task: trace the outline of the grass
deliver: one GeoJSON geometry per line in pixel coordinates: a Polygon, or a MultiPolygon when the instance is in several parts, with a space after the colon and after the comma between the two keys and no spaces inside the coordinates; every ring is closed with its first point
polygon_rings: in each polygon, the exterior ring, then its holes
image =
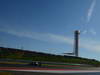
{"type": "Polygon", "coordinates": [[[27,64],[29,63],[19,62],[0,62],[0,64],[27,64]]]}
{"type": "Polygon", "coordinates": [[[9,72],[0,72],[0,75],[15,75],[13,73],[9,72]]]}
{"type": "Polygon", "coordinates": [[[80,66],[82,65],[70,64],[42,64],[42,66],[80,66]]]}

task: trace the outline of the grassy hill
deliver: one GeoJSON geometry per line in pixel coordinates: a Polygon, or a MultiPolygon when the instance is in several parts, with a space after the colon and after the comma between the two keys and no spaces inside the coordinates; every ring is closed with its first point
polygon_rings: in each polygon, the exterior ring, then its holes
{"type": "Polygon", "coordinates": [[[64,56],[58,55],[50,54],[39,52],[32,51],[26,50],[16,49],[12,48],[8,48],[0,47],[0,58],[2,58],[7,59],[5,58],[10,59],[17,59],[28,60],[39,61],[43,61],[58,62],[73,63],[82,64],[86,64],[96,66],[100,66],[100,62],[94,59],[83,58],[81,57],[68,56],[64,56]]]}

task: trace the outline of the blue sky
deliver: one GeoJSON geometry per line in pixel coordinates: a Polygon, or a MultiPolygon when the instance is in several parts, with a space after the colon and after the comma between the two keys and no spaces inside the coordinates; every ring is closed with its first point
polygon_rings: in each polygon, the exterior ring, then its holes
{"type": "Polygon", "coordinates": [[[100,36],[99,34],[100,30],[100,20],[99,22],[100,16],[100,9],[99,11],[100,4],[99,6],[100,1],[98,0],[0,0],[0,46],[15,48],[22,48],[24,49],[48,53],[61,54],[65,52],[72,52],[73,50],[73,39],[74,34],[73,34],[76,29],[78,29],[81,31],[80,38],[80,56],[82,57],[86,57],[100,60],[100,36]]]}

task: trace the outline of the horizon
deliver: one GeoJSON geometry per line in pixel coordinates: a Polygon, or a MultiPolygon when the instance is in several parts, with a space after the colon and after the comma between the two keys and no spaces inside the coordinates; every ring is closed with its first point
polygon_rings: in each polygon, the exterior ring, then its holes
{"type": "Polygon", "coordinates": [[[0,0],[0,11],[1,9],[0,16],[0,46],[12,48],[22,48],[26,50],[32,50],[42,52],[51,53],[61,55],[64,53],[68,53],[73,52],[74,46],[74,31],[76,30],[80,30],[80,37],[79,56],[82,57],[86,57],[88,58],[100,60],[100,38],[99,31],[100,33],[99,24],[100,24],[99,19],[100,17],[99,12],[100,12],[99,8],[100,4],[99,6],[100,1],[98,0],[82,0],[84,1],[76,0],[8,0],[0,0]]]}

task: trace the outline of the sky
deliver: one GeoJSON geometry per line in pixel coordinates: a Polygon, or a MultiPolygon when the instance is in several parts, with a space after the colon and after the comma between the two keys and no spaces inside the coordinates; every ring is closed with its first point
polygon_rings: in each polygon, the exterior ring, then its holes
{"type": "Polygon", "coordinates": [[[34,51],[41,52],[49,53],[58,54],[62,55],[63,53],[72,52],[73,52],[74,46],[74,31],[76,30],[80,30],[80,37],[79,52],[79,56],[82,57],[100,60],[100,34],[99,36],[100,28],[100,13],[100,0],[0,0],[0,46],[3,47],[16,48],[21,49],[34,51]]]}

